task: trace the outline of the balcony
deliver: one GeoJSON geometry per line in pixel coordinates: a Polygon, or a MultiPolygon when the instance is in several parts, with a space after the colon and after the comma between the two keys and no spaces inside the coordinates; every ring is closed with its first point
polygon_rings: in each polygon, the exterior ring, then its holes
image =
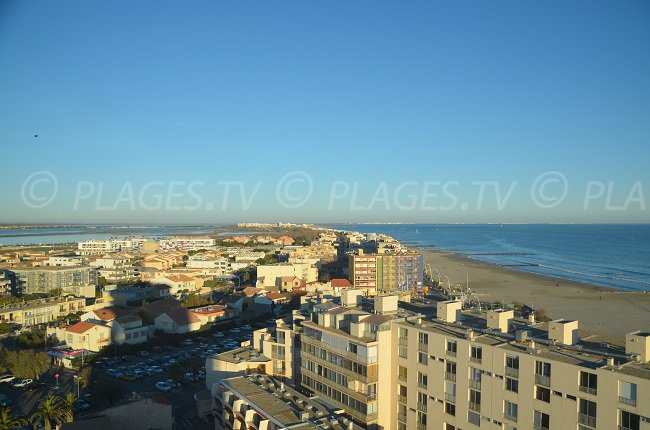
{"type": "Polygon", "coordinates": [[[631,399],[624,397],[618,396],[618,402],[621,403],[632,406],[636,406],[636,399],[631,399]]]}
{"type": "Polygon", "coordinates": [[[517,416],[508,414],[506,414],[508,413],[504,414],[504,418],[513,422],[517,422],[517,416]]]}
{"type": "Polygon", "coordinates": [[[446,350],[446,355],[450,356],[451,357],[456,357],[457,355],[456,351],[446,350]]]}
{"type": "Polygon", "coordinates": [[[408,422],[407,421],[407,418],[405,413],[398,413],[398,420],[404,423],[408,422]]]}
{"type": "Polygon", "coordinates": [[[470,357],[470,361],[476,363],[481,364],[482,362],[482,358],[472,357],[470,357]]]}
{"type": "Polygon", "coordinates": [[[456,374],[454,373],[449,372],[445,372],[445,380],[451,381],[452,382],[456,382],[456,374]]]}
{"type": "Polygon", "coordinates": [[[418,381],[418,387],[423,389],[427,389],[427,383],[426,383],[422,381],[418,381]]]}
{"type": "Polygon", "coordinates": [[[416,428],[417,426],[417,430],[426,430],[426,424],[424,423],[419,423],[418,421],[416,428]]]}
{"type": "Polygon", "coordinates": [[[456,403],[456,396],[453,394],[449,393],[445,393],[445,401],[452,403],[456,403]]]}
{"type": "Polygon", "coordinates": [[[427,404],[421,403],[419,402],[418,401],[417,406],[418,411],[425,412],[427,411],[427,404]]]}
{"type": "Polygon", "coordinates": [[[597,390],[594,388],[583,386],[579,386],[579,390],[582,392],[590,394],[595,395],[597,394],[597,390]]]}
{"type": "Polygon", "coordinates": [[[402,346],[408,346],[408,338],[404,338],[400,337],[398,340],[399,345],[402,346]]]}
{"type": "Polygon", "coordinates": [[[426,343],[418,343],[418,350],[421,352],[428,352],[428,344],[426,343]]]}
{"type": "Polygon", "coordinates": [[[406,396],[398,395],[398,402],[400,403],[407,404],[407,398],[406,396]]]}
{"type": "Polygon", "coordinates": [[[470,401],[469,403],[469,407],[468,408],[472,411],[479,413],[480,413],[481,405],[482,404],[470,401]]]}
{"type": "Polygon", "coordinates": [[[519,377],[519,369],[507,367],[505,369],[505,375],[510,377],[517,378],[519,377]]]}
{"type": "Polygon", "coordinates": [[[590,427],[596,427],[596,418],[595,416],[591,416],[583,413],[579,413],[578,416],[578,423],[586,425],[590,427]]]}
{"type": "Polygon", "coordinates": [[[545,427],[539,424],[533,424],[533,429],[536,430],[549,430],[549,428],[547,427],[545,427]]]}
{"type": "Polygon", "coordinates": [[[478,390],[482,389],[481,388],[481,381],[474,380],[470,380],[469,383],[470,388],[478,390]]]}
{"type": "Polygon", "coordinates": [[[407,382],[407,375],[403,374],[398,374],[398,380],[402,381],[403,382],[407,382]]]}
{"type": "Polygon", "coordinates": [[[550,377],[548,376],[537,374],[535,374],[535,383],[546,387],[550,387],[550,377]]]}
{"type": "Polygon", "coordinates": [[[622,425],[618,425],[618,430],[639,430],[638,426],[636,429],[634,428],[627,427],[622,425]]]}

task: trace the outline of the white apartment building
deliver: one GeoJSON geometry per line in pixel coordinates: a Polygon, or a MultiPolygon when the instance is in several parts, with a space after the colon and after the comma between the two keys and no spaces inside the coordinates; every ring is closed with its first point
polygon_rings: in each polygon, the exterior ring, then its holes
{"type": "Polygon", "coordinates": [[[129,238],[127,239],[117,239],[95,240],[90,240],[78,243],[78,252],[82,255],[90,255],[101,254],[124,251],[138,251],[146,240],[143,238],[129,238]]]}
{"type": "Polygon", "coordinates": [[[216,247],[216,240],[209,238],[181,237],[177,237],[173,238],[160,240],[159,244],[159,248],[161,251],[172,250],[179,250],[184,251],[204,249],[210,249],[216,247]]]}

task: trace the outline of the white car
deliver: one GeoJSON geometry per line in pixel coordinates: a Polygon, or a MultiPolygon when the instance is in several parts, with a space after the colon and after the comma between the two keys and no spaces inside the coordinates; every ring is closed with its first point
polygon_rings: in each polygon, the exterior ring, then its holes
{"type": "Polygon", "coordinates": [[[193,341],[190,339],[184,339],[181,343],[184,345],[193,345],[193,341]]]}
{"type": "Polygon", "coordinates": [[[211,335],[216,338],[220,338],[224,337],[224,333],[220,332],[218,332],[211,335]]]}
{"type": "Polygon", "coordinates": [[[245,330],[250,330],[253,328],[250,325],[246,324],[245,326],[244,324],[241,328],[245,330]]]}
{"type": "Polygon", "coordinates": [[[16,378],[16,377],[10,374],[0,375],[0,383],[6,383],[14,381],[16,378]]]}
{"type": "Polygon", "coordinates": [[[238,328],[237,327],[230,329],[230,333],[239,333],[242,331],[238,328]]]}
{"type": "Polygon", "coordinates": [[[15,388],[23,388],[33,383],[33,379],[23,379],[12,383],[12,386],[15,388]]]}
{"type": "Polygon", "coordinates": [[[161,381],[157,383],[156,382],[155,387],[156,389],[163,392],[168,392],[172,390],[172,386],[166,382],[165,381],[161,381]]]}

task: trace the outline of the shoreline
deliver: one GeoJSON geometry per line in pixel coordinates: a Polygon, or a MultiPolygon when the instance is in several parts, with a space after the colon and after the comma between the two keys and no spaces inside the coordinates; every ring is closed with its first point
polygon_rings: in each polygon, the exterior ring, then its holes
{"type": "Polygon", "coordinates": [[[550,319],[562,318],[579,320],[579,330],[618,336],[638,330],[646,329],[650,324],[650,293],[612,288],[533,273],[482,261],[462,254],[415,246],[411,247],[422,254],[426,263],[440,272],[444,284],[446,274],[452,286],[460,285],[464,288],[469,274],[469,288],[476,293],[480,300],[510,304],[517,302],[526,304],[538,310],[544,310],[550,319]]]}

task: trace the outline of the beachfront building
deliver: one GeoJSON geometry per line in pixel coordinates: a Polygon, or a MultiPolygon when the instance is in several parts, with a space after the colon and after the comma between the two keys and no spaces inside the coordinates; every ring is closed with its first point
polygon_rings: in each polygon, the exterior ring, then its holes
{"type": "Polygon", "coordinates": [[[47,293],[55,289],[62,289],[66,286],[96,284],[96,272],[94,268],[84,266],[68,267],[54,267],[47,267],[13,268],[8,271],[14,290],[22,294],[47,293]]]}
{"type": "Polygon", "coordinates": [[[143,238],[127,238],[123,239],[91,240],[78,243],[78,251],[80,255],[86,255],[107,254],[115,252],[132,251],[139,251],[146,240],[143,238]]]}
{"type": "Polygon", "coordinates": [[[417,253],[371,254],[366,254],[359,250],[357,254],[349,256],[349,276],[354,288],[361,288],[371,295],[382,292],[389,292],[395,290],[406,290],[421,289],[423,285],[424,267],[423,256],[417,253]]]}
{"type": "Polygon", "coordinates": [[[322,299],[312,303],[308,318],[299,324],[300,344],[300,383],[302,388],[344,409],[349,418],[365,429],[392,428],[387,424],[396,422],[396,409],[393,402],[394,385],[392,370],[393,353],[395,348],[391,327],[397,319],[397,296],[378,296],[374,314],[359,307],[361,291],[352,289],[343,292],[339,304],[322,299]]]}
{"type": "Polygon", "coordinates": [[[647,361],[650,357],[635,353],[650,346],[650,333],[639,332],[628,335],[628,346],[624,348],[579,340],[577,334],[578,322],[563,320],[532,324],[514,319],[512,311],[488,311],[486,319],[482,314],[459,313],[459,302],[443,302],[438,304],[438,314],[445,318],[432,321],[408,319],[397,322],[393,330],[399,346],[393,367],[396,378],[392,400],[397,406],[397,429],[428,428],[434,423],[444,423],[443,428],[449,430],[475,428],[499,429],[532,428],[539,430],[579,430],[602,429],[639,430],[648,428],[647,413],[650,409],[650,367],[647,361]]]}
{"type": "Polygon", "coordinates": [[[84,310],[86,303],[86,298],[66,298],[64,299],[49,299],[35,300],[24,303],[16,304],[8,304],[0,308],[0,322],[18,324],[24,327],[28,327],[39,324],[48,323],[70,314],[84,310]]]}

